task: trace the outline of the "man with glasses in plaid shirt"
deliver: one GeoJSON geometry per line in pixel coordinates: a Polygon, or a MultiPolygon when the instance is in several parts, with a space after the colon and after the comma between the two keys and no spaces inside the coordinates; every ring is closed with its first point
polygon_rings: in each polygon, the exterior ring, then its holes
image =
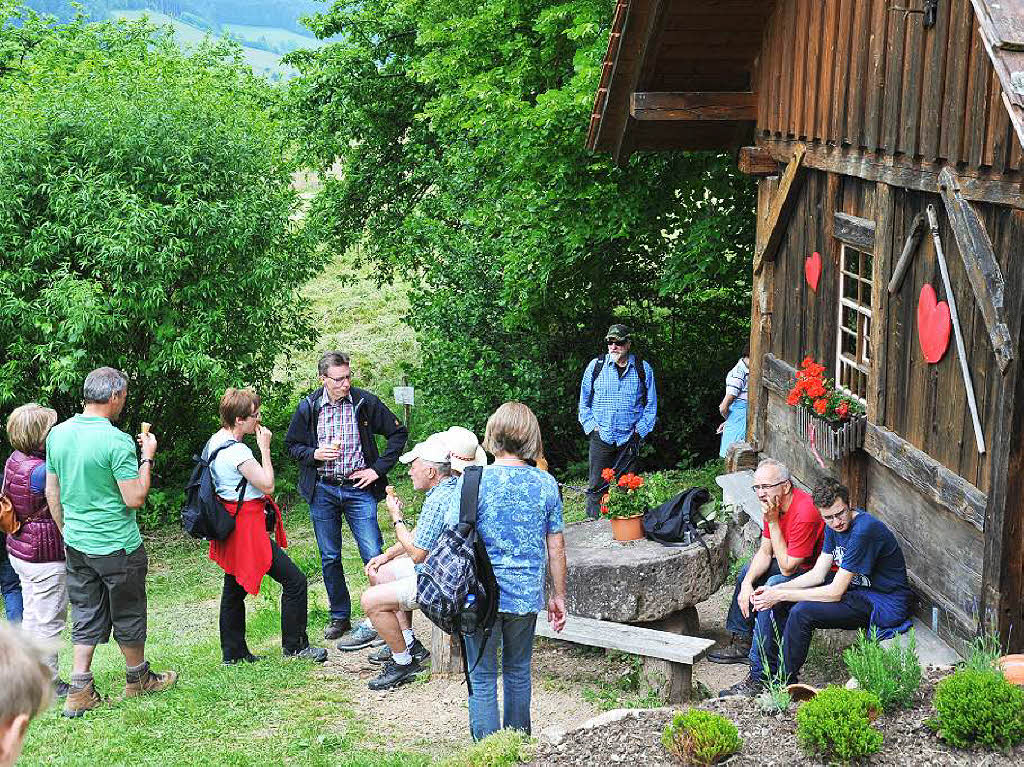
{"type": "Polygon", "coordinates": [[[589,480],[587,494],[587,513],[590,518],[599,518],[600,499],[609,484],[600,477],[604,468],[614,468],[619,475],[631,471],[639,453],[639,444],[654,428],[657,411],[657,399],[654,375],[651,366],[631,353],[631,330],[623,324],[613,324],[606,334],[608,353],[590,362],[583,375],[578,408],[579,420],[589,440],[589,480]]]}
{"type": "Polygon", "coordinates": [[[321,558],[324,581],[329,600],[330,622],[324,631],[325,640],[339,639],[338,648],[344,650],[360,649],[377,640],[377,634],[367,620],[353,628],[351,622],[351,599],[345,580],[341,555],[342,517],[347,521],[364,563],[382,552],[383,541],[377,518],[377,503],[384,498],[388,471],[395,465],[407,441],[409,431],[376,395],[351,385],[352,375],[348,355],[333,350],[322,356],[318,368],[322,386],[301,400],[291,420],[285,441],[289,453],[300,465],[299,491],[308,503],[321,558]],[[375,438],[378,433],[387,440],[384,454],[379,456],[375,438]]]}
{"type": "Polygon", "coordinates": [[[763,535],[760,547],[746,566],[740,571],[725,625],[732,634],[732,640],[726,647],[710,652],[707,657],[712,663],[745,663],[759,670],[761,663],[757,647],[752,645],[756,614],[750,603],[754,592],[761,585],[775,586],[808,571],[820,553],[824,537],[824,523],[810,495],[795,487],[788,468],[777,460],[766,458],[760,462],[755,472],[753,488],[760,502],[763,515],[763,535]]]}

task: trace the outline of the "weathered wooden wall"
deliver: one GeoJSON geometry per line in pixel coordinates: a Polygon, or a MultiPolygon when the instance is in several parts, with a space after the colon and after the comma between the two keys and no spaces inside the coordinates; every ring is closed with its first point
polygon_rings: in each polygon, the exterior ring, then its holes
{"type": "Polygon", "coordinates": [[[893,5],[915,6],[886,0],[779,0],[765,30],[756,91],[759,97],[758,133],[763,140],[801,139],[826,145],[856,147],[903,162],[945,160],[969,174],[973,172],[1016,178],[1024,159],[1001,98],[1000,87],[981,40],[970,0],[940,0],[937,24],[924,30],[922,15],[894,10],[893,5]]]}

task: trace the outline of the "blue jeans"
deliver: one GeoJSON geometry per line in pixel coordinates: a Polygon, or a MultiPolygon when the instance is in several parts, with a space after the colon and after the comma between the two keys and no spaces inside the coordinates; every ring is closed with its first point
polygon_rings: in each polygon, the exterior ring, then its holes
{"type": "Polygon", "coordinates": [[[531,731],[530,709],[531,703],[531,661],[537,613],[522,615],[499,612],[490,636],[485,645],[482,631],[465,637],[472,689],[469,699],[469,713],[471,733],[474,740],[479,740],[503,728],[519,730],[529,735],[531,731]],[[497,697],[497,655],[501,646],[504,705],[503,726],[499,717],[497,697]]]}
{"type": "MultiPolygon", "coordinates": [[[[778,643],[776,639],[776,629],[781,640],[783,625],[776,625],[776,613],[772,610],[765,610],[754,613],[755,619],[754,633],[748,657],[750,661],[750,677],[761,678],[764,672],[764,665],[760,656],[762,648],[767,659],[769,668],[773,673],[778,667],[778,643]]],[[[787,576],[779,574],[769,577],[764,586],[774,586],[785,582],[797,576],[787,576]]]]}
{"type": "Polygon", "coordinates": [[[20,578],[14,570],[9,561],[6,549],[6,536],[0,533],[0,590],[3,598],[5,614],[8,621],[12,622],[21,622],[23,614],[23,604],[20,578]]]}
{"type": "Polygon", "coordinates": [[[351,614],[351,597],[345,581],[341,552],[342,540],[342,516],[347,521],[364,563],[382,552],[383,540],[377,517],[377,502],[370,491],[349,486],[338,486],[317,482],[310,508],[310,515],[321,556],[322,571],[329,602],[330,615],[332,619],[348,619],[351,614]]]}

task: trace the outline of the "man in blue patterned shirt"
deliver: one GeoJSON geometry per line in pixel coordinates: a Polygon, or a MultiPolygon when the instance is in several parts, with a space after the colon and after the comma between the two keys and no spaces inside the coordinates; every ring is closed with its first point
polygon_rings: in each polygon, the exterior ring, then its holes
{"type": "Polygon", "coordinates": [[[589,440],[589,481],[587,493],[587,515],[592,518],[599,518],[600,499],[609,484],[601,478],[601,471],[613,466],[620,475],[631,470],[639,453],[639,444],[654,428],[657,411],[657,396],[653,370],[647,362],[639,360],[631,351],[631,330],[623,324],[613,324],[605,336],[609,352],[603,357],[592,360],[584,372],[579,396],[579,420],[589,440]]]}
{"type": "MultiPolygon", "coordinates": [[[[363,593],[361,603],[374,628],[387,644],[371,654],[368,660],[384,666],[380,675],[369,682],[370,690],[388,689],[410,680],[422,669],[422,663],[430,653],[414,635],[412,625],[412,610],[417,609],[417,574],[428,553],[434,548],[445,527],[445,513],[451,504],[457,480],[453,470],[460,473],[466,466],[476,462],[476,457],[465,460],[458,456],[465,452],[474,457],[475,450],[464,451],[455,450],[446,432],[432,435],[398,459],[408,465],[414,490],[427,493],[414,530],[410,531],[404,519],[402,503],[389,486],[387,501],[397,540],[396,544],[367,563],[365,571],[372,585],[363,593]]],[[[480,451],[485,463],[487,456],[480,451]]]]}

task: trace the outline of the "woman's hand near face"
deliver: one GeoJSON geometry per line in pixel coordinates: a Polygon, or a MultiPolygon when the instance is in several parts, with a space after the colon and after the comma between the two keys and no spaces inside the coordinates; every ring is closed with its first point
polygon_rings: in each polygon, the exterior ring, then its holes
{"type": "Polygon", "coordinates": [[[273,435],[271,431],[260,424],[257,424],[255,434],[258,447],[260,448],[261,452],[269,452],[271,440],[273,435]]]}

